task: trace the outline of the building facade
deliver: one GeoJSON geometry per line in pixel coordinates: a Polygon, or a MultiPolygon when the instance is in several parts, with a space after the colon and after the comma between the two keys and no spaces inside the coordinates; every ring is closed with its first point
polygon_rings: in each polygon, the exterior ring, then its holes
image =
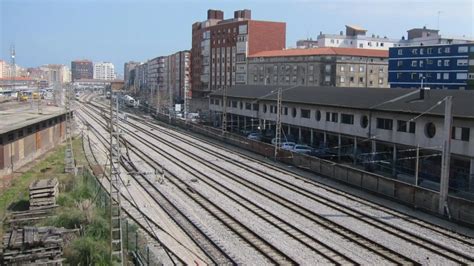
{"type": "Polygon", "coordinates": [[[474,64],[474,43],[470,44],[453,44],[449,45],[417,46],[391,48],[389,52],[389,82],[391,87],[411,88],[426,87],[433,89],[474,89],[472,82],[474,79],[474,74],[473,70],[474,64]]]}
{"type": "Polygon", "coordinates": [[[206,95],[211,91],[227,86],[235,84],[245,84],[247,79],[246,72],[247,57],[252,54],[268,50],[276,50],[285,48],[286,32],[286,23],[280,22],[272,22],[251,20],[251,10],[239,10],[234,12],[234,18],[223,20],[224,15],[222,11],[216,10],[208,10],[208,16],[206,21],[194,23],[192,27],[192,47],[191,52],[192,64],[192,79],[191,88],[193,93],[193,97],[201,97],[206,95]]]}
{"type": "MultiPolygon", "coordinates": [[[[454,111],[451,132],[451,152],[450,185],[456,192],[474,191],[474,133],[474,109],[472,105],[474,94],[467,91],[454,91],[438,90],[421,97],[419,90],[402,90],[363,88],[287,86],[283,87],[281,121],[282,125],[282,137],[292,138],[295,142],[309,145],[317,149],[319,156],[326,159],[348,164],[413,184],[415,180],[415,170],[419,170],[418,185],[435,190],[439,189],[439,183],[441,167],[441,154],[444,141],[444,106],[427,111],[427,106],[434,106],[448,96],[452,96],[454,111]],[[417,146],[419,151],[417,168],[417,146]]],[[[261,130],[262,136],[270,136],[270,141],[275,135],[275,124],[277,113],[276,91],[280,86],[245,85],[232,87],[227,90],[227,103],[223,103],[222,91],[217,91],[211,94],[210,99],[211,122],[216,126],[221,126],[223,105],[226,104],[228,130],[238,132],[245,130],[245,132],[261,130]]]]}
{"type": "Polygon", "coordinates": [[[97,62],[93,64],[93,77],[94,79],[105,80],[114,80],[116,77],[115,72],[115,68],[113,64],[109,62],[97,62]]]}
{"type": "Polygon", "coordinates": [[[317,36],[317,40],[310,39],[297,41],[297,47],[305,49],[319,47],[332,47],[374,49],[387,50],[392,47],[409,46],[434,45],[443,44],[460,44],[472,41],[464,37],[444,37],[439,34],[439,30],[429,29],[425,27],[421,28],[414,28],[407,31],[407,37],[404,36],[400,39],[395,39],[373,34],[370,36],[367,35],[367,30],[358,26],[346,25],[345,34],[342,30],[339,34],[323,34],[322,32],[317,36]]]}
{"type": "Polygon", "coordinates": [[[249,56],[247,70],[248,71],[246,83],[250,85],[292,85],[315,86],[358,87],[388,87],[388,52],[382,50],[343,48],[314,48],[312,49],[292,49],[260,52],[249,56]]]}
{"type": "Polygon", "coordinates": [[[94,77],[94,69],[93,64],[91,61],[87,60],[75,60],[77,61],[72,61],[71,64],[72,81],[74,81],[82,79],[93,79],[94,77]]]}
{"type": "Polygon", "coordinates": [[[137,67],[140,63],[139,62],[129,61],[124,64],[124,82],[126,87],[130,87],[134,82],[133,83],[133,78],[130,78],[131,71],[137,67]]]}

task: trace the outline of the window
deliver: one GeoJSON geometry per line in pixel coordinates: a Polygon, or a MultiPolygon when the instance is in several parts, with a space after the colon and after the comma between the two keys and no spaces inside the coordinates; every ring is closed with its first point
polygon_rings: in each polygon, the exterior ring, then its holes
{"type": "Polygon", "coordinates": [[[258,111],[259,109],[259,105],[257,104],[253,104],[253,109],[254,111],[258,111]]]}
{"type": "Polygon", "coordinates": [[[450,53],[450,47],[445,47],[444,52],[446,53],[450,53]]]}
{"type": "Polygon", "coordinates": [[[288,107],[284,107],[283,109],[283,113],[284,115],[288,115],[288,107]]]}
{"type": "Polygon", "coordinates": [[[418,54],[418,50],[415,48],[416,49],[412,49],[412,52],[411,50],[412,55],[417,55],[418,54]]]}
{"type": "Polygon", "coordinates": [[[364,83],[364,78],[363,77],[359,77],[359,83],[364,83]]]}
{"type": "Polygon", "coordinates": [[[321,119],[321,112],[318,110],[316,110],[316,117],[315,117],[317,121],[320,121],[321,119]]]}
{"type": "Polygon", "coordinates": [[[398,60],[397,63],[397,67],[399,67],[403,66],[403,61],[402,60],[398,60]]]}
{"type": "Polygon", "coordinates": [[[243,109],[243,102],[239,102],[239,105],[240,109],[243,109]]]}
{"type": "Polygon", "coordinates": [[[350,77],[350,82],[353,83],[354,81],[354,77],[350,77]]]}
{"type": "Polygon", "coordinates": [[[465,141],[469,141],[470,135],[470,129],[468,128],[462,128],[461,133],[461,140],[465,141]]]}
{"type": "Polygon", "coordinates": [[[469,73],[468,76],[469,81],[470,80],[474,80],[474,73],[469,73]]]}
{"type": "Polygon", "coordinates": [[[361,117],[360,124],[362,128],[366,128],[368,125],[368,117],[365,115],[361,117]]]}
{"type": "Polygon", "coordinates": [[[403,49],[397,49],[397,54],[399,55],[403,55],[403,49]]]}
{"type": "Polygon", "coordinates": [[[450,60],[448,59],[446,60],[444,60],[444,65],[445,67],[449,67],[450,65],[450,60]]]}
{"type": "Polygon", "coordinates": [[[397,120],[397,131],[402,132],[407,132],[407,128],[409,133],[415,133],[415,130],[416,126],[415,122],[410,122],[402,120],[397,120]]]}
{"type": "Polygon", "coordinates": [[[215,105],[219,105],[220,103],[221,102],[217,99],[214,100],[215,105]]]}
{"type": "Polygon", "coordinates": [[[304,118],[308,118],[308,119],[310,118],[310,114],[311,114],[310,110],[306,109],[301,109],[301,117],[304,118]]]}
{"type": "Polygon", "coordinates": [[[427,54],[432,54],[433,50],[433,48],[427,48],[427,54]]]}
{"type": "Polygon", "coordinates": [[[448,80],[449,78],[449,73],[443,73],[443,78],[444,80],[448,80]]]}
{"type": "Polygon", "coordinates": [[[341,123],[346,124],[353,124],[354,122],[354,115],[348,114],[341,114],[341,123]]]}
{"type": "Polygon", "coordinates": [[[331,72],[331,65],[325,65],[325,71],[327,72],[331,72]]]}
{"type": "Polygon", "coordinates": [[[359,72],[364,72],[365,71],[365,67],[363,66],[359,66],[359,72]]]}
{"type": "Polygon", "coordinates": [[[343,72],[345,71],[345,67],[344,66],[340,66],[340,71],[343,72]]]}
{"type": "Polygon", "coordinates": [[[352,66],[350,66],[350,72],[354,72],[354,67],[352,66]]]}
{"type": "Polygon", "coordinates": [[[8,134],[7,139],[9,141],[13,141],[14,139],[14,135],[15,134],[12,133],[8,134]]]}
{"type": "Polygon", "coordinates": [[[24,136],[24,130],[22,129],[21,128],[18,132],[18,137],[20,138],[24,136]]]}
{"type": "Polygon", "coordinates": [[[309,65],[309,71],[313,71],[314,66],[313,65],[309,65]]]}
{"type": "Polygon", "coordinates": [[[294,106],[292,109],[292,116],[295,117],[296,117],[297,113],[297,110],[294,106]]]}
{"type": "Polygon", "coordinates": [[[437,62],[437,66],[440,67],[442,66],[442,60],[438,60],[437,62]]]}
{"type": "Polygon", "coordinates": [[[331,115],[331,121],[337,123],[338,121],[338,113],[334,113],[334,111],[331,115]]]}
{"type": "Polygon", "coordinates": [[[330,117],[330,112],[326,112],[326,121],[330,121],[331,120],[330,117]]]}
{"type": "Polygon", "coordinates": [[[452,127],[452,131],[451,138],[453,139],[465,141],[469,141],[470,137],[470,128],[460,127],[452,127]]]}
{"type": "Polygon", "coordinates": [[[328,75],[326,75],[325,78],[325,82],[330,82],[331,80],[330,76],[328,75]]]}
{"type": "Polygon", "coordinates": [[[393,126],[393,121],[392,119],[378,118],[377,119],[377,128],[379,129],[392,130],[393,126]]]}
{"type": "Polygon", "coordinates": [[[245,109],[247,110],[251,110],[251,103],[247,103],[246,101],[245,105],[245,109]]]}
{"type": "Polygon", "coordinates": [[[265,104],[263,104],[263,113],[266,113],[267,111],[267,105],[265,104]]]}
{"type": "Polygon", "coordinates": [[[466,75],[469,73],[456,73],[456,79],[461,80],[466,80],[468,76],[466,75]]]}
{"type": "Polygon", "coordinates": [[[382,85],[384,83],[384,79],[383,78],[379,78],[378,81],[379,85],[382,85]]]}
{"type": "Polygon", "coordinates": [[[420,68],[423,67],[424,61],[421,60],[419,63],[419,66],[420,68]]]}
{"type": "Polygon", "coordinates": [[[457,62],[457,66],[467,66],[468,64],[468,59],[458,59],[457,62]]]}
{"type": "Polygon", "coordinates": [[[425,124],[425,133],[426,137],[431,138],[433,138],[434,137],[436,133],[436,129],[435,125],[431,122],[429,122],[425,124]]]}
{"type": "Polygon", "coordinates": [[[345,77],[344,76],[340,76],[340,83],[344,83],[345,81],[345,77]]]}
{"type": "Polygon", "coordinates": [[[237,101],[232,101],[231,103],[233,108],[237,108],[237,101]]]}
{"type": "Polygon", "coordinates": [[[441,79],[441,73],[437,73],[437,79],[441,79]]]}

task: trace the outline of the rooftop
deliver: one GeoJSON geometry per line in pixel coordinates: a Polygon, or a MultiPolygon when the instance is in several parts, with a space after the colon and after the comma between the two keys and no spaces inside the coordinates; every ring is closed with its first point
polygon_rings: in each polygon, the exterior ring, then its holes
{"type": "Polygon", "coordinates": [[[7,132],[25,127],[35,123],[55,117],[61,114],[65,113],[65,109],[60,107],[52,106],[42,106],[42,114],[38,114],[36,105],[32,105],[29,103],[13,103],[8,106],[8,108],[3,110],[0,109],[0,134],[3,134],[7,132]]]}
{"type": "MultiPolygon", "coordinates": [[[[474,100],[474,91],[452,90],[433,90],[425,91],[425,96],[424,100],[418,100],[419,94],[417,89],[369,88],[327,87],[296,86],[298,87],[280,86],[246,85],[239,85],[228,88],[227,93],[227,97],[246,98],[253,100],[257,99],[276,101],[277,93],[271,93],[279,88],[283,88],[283,102],[287,102],[305,104],[325,106],[344,107],[354,109],[368,109],[392,112],[418,114],[425,112],[432,115],[444,116],[444,104],[439,105],[427,112],[428,109],[436,104],[447,96],[453,96],[453,115],[457,117],[474,119],[474,108],[471,107],[474,100]],[[394,99],[412,92],[410,96],[390,102],[386,102],[394,99]],[[386,103],[377,107],[380,103],[386,103]]],[[[222,95],[222,91],[217,91],[212,94],[218,96],[222,95]]]]}
{"type": "Polygon", "coordinates": [[[321,55],[342,55],[349,56],[372,57],[388,57],[388,51],[384,50],[369,49],[351,48],[325,47],[320,48],[300,49],[272,50],[270,51],[264,51],[253,54],[248,57],[279,57],[298,56],[321,55]]]}

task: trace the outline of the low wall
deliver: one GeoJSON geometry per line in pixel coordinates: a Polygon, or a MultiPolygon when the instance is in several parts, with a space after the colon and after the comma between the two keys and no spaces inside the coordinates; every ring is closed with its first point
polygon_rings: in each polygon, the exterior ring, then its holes
{"type": "MultiPolygon", "coordinates": [[[[346,165],[339,164],[326,160],[315,157],[290,152],[284,150],[280,150],[277,156],[278,160],[316,173],[371,192],[388,197],[402,203],[437,215],[438,213],[438,208],[439,192],[424,188],[376,174],[346,165]]],[[[268,157],[274,157],[274,149],[273,145],[261,142],[251,140],[239,135],[228,133],[224,135],[218,129],[193,123],[186,123],[182,120],[169,119],[168,117],[159,115],[156,118],[161,121],[190,130],[195,132],[253,152],[268,157]]],[[[448,196],[448,202],[451,218],[458,222],[474,225],[474,202],[466,199],[448,196]]]]}

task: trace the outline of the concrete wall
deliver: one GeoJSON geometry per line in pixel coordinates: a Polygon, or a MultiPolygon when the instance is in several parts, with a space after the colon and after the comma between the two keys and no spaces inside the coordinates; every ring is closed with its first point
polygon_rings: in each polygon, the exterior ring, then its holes
{"type": "Polygon", "coordinates": [[[36,124],[22,128],[24,135],[22,136],[18,135],[18,129],[13,132],[8,132],[2,136],[3,140],[2,145],[0,145],[0,176],[2,178],[23,166],[29,163],[44,153],[55,147],[63,141],[65,137],[65,121],[49,122],[49,120],[44,124],[39,122],[39,127],[36,129],[36,124]],[[14,134],[14,141],[8,141],[7,134],[14,134]],[[28,128],[31,128],[32,132],[28,133],[28,128]]]}
{"type": "MultiPolygon", "coordinates": [[[[313,172],[331,178],[336,179],[342,182],[394,200],[399,202],[430,213],[437,214],[438,210],[438,192],[424,188],[418,187],[411,184],[354,168],[346,165],[342,165],[315,157],[312,157],[301,154],[296,154],[281,150],[278,155],[281,161],[313,172]]],[[[219,130],[214,128],[191,123],[186,124],[183,120],[171,120],[172,124],[204,135],[253,152],[268,157],[273,157],[274,153],[274,147],[266,143],[249,140],[244,137],[227,133],[223,136],[219,130]]],[[[456,197],[448,196],[448,204],[450,211],[451,217],[454,221],[474,225],[474,202],[456,197]]],[[[168,122],[168,116],[157,116],[160,121],[168,122]]]]}

